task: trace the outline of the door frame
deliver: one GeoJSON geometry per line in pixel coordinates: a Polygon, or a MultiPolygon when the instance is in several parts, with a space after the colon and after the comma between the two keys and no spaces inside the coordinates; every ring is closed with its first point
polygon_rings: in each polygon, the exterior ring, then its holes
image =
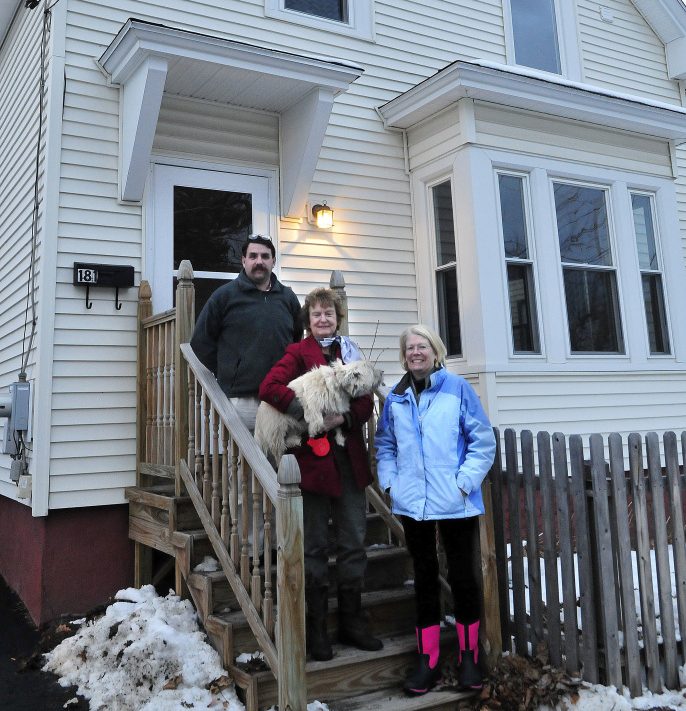
{"type": "MultiPolygon", "coordinates": [[[[170,188],[176,183],[198,188],[234,190],[259,194],[259,211],[253,215],[253,231],[271,234],[277,254],[277,265],[279,254],[277,198],[278,175],[276,170],[251,166],[183,160],[168,160],[156,158],[151,164],[146,198],[144,202],[144,224],[145,228],[142,273],[142,278],[147,278],[151,286],[154,313],[173,308],[172,277],[177,273],[173,268],[173,220],[163,212],[170,210],[170,188]]],[[[278,277],[278,266],[274,267],[278,277]]]]}

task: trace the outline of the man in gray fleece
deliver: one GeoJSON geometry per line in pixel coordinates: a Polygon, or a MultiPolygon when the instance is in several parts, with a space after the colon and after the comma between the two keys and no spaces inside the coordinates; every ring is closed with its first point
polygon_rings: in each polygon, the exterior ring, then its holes
{"type": "Polygon", "coordinates": [[[268,235],[251,235],[242,247],[242,270],[236,279],[220,287],[212,294],[199,315],[190,344],[198,358],[216,377],[223,391],[234,405],[247,428],[253,433],[256,411],[259,404],[258,391],[261,382],[271,368],[284,354],[286,346],[301,339],[300,304],[293,291],[278,281],[272,272],[275,264],[275,246],[268,235]]]}

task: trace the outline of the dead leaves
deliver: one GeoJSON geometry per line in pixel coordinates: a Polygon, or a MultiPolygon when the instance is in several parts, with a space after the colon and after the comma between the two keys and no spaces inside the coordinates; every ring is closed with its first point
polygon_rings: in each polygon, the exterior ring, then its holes
{"type": "MultiPolygon", "coordinates": [[[[507,655],[501,657],[491,672],[484,680],[484,685],[478,696],[459,702],[457,708],[463,711],[471,710],[478,711],[533,711],[544,704],[554,708],[565,697],[570,707],[578,701],[578,690],[582,685],[581,679],[569,677],[563,670],[553,668],[542,658],[533,659],[516,655],[507,655]]],[[[451,672],[449,661],[447,673],[444,669],[444,683],[441,688],[456,688],[456,675],[451,672]]]]}

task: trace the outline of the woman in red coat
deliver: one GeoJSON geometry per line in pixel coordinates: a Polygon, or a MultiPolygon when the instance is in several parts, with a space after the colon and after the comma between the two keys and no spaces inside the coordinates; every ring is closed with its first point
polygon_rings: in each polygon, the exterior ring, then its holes
{"type": "MultiPolygon", "coordinates": [[[[322,437],[308,440],[306,434],[300,446],[291,450],[299,463],[303,502],[307,621],[307,647],[314,660],[329,660],[334,655],[327,634],[328,589],[329,517],[333,520],[337,563],[339,642],[374,652],[382,648],[382,642],[371,635],[361,604],[361,593],[366,564],[365,536],[366,532],[366,502],[365,487],[372,481],[362,429],[372,414],[373,402],[369,395],[352,400],[349,412],[344,415],[325,414],[322,437]],[[335,443],[333,430],[341,426],[345,435],[345,446],[335,443]]],[[[346,362],[360,358],[359,350],[349,339],[336,335],[343,315],[341,300],[333,290],[321,288],[308,293],[301,314],[309,337],[287,347],[285,355],[275,364],[262,383],[259,392],[260,398],[279,410],[301,419],[304,410],[287,383],[318,366],[326,365],[338,358],[346,362]]]]}

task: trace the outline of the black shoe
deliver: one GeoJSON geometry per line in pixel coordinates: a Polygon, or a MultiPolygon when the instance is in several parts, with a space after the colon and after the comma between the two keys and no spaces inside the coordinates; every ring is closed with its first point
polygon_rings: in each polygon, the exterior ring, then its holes
{"type": "Polygon", "coordinates": [[[458,683],[461,689],[466,689],[477,690],[482,688],[482,676],[478,666],[474,661],[473,651],[462,651],[462,658],[457,671],[458,679],[458,683]]]}
{"type": "Polygon", "coordinates": [[[406,694],[410,696],[418,696],[427,693],[437,682],[441,676],[440,665],[437,663],[433,669],[429,667],[429,654],[420,654],[418,657],[417,665],[404,682],[403,689],[406,694]]]}
{"type": "Polygon", "coordinates": [[[341,643],[366,651],[377,651],[383,648],[383,642],[371,634],[366,616],[361,607],[361,586],[354,585],[339,587],[338,594],[338,621],[339,625],[338,638],[341,643]]]}
{"type": "Polygon", "coordinates": [[[377,651],[383,648],[383,644],[381,640],[373,636],[369,630],[367,622],[360,617],[343,621],[339,617],[339,630],[338,637],[340,642],[345,645],[352,646],[365,651],[377,651]]]}

